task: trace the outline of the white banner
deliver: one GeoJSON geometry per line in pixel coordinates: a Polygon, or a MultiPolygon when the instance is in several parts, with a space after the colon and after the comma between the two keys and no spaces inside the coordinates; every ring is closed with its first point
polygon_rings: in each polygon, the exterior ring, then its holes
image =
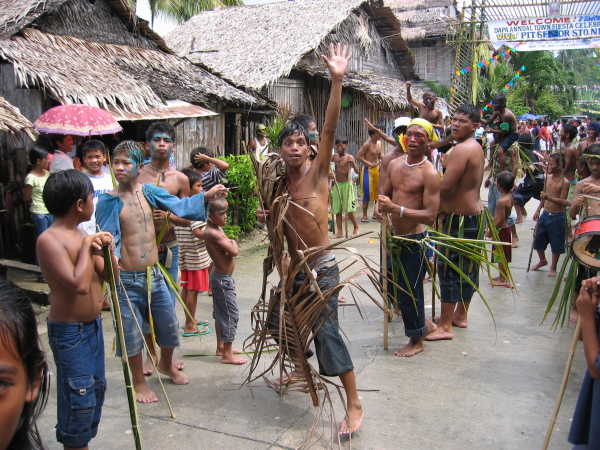
{"type": "Polygon", "coordinates": [[[489,21],[487,25],[490,40],[495,48],[506,45],[519,51],[548,50],[573,49],[600,47],[600,15],[579,15],[575,16],[561,16],[489,21]]]}

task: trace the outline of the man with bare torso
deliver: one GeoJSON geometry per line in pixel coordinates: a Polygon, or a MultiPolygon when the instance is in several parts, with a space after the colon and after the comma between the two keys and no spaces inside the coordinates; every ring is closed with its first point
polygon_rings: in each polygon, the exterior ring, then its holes
{"type": "MultiPolygon", "coordinates": [[[[310,167],[305,164],[309,153],[309,137],[305,129],[300,125],[293,123],[284,128],[279,136],[278,148],[286,168],[287,192],[292,198],[292,204],[285,216],[290,225],[284,224],[284,231],[290,256],[295,260],[299,257],[297,251],[315,247],[328,246],[330,242],[327,231],[329,189],[328,184],[331,157],[329,149],[333,148],[335,133],[340,115],[342,82],[351,54],[347,54],[347,48],[338,44],[336,49],[331,43],[329,58],[323,56],[331,75],[332,83],[321,139],[321,149],[310,167]],[[302,208],[294,207],[295,203],[302,208]]],[[[338,430],[341,435],[350,435],[358,430],[364,415],[357,391],[353,365],[348,351],[338,329],[337,316],[338,295],[333,295],[321,314],[313,330],[318,330],[314,338],[320,373],[327,376],[339,376],[346,394],[346,415],[338,430]]],[[[319,276],[318,283],[322,290],[329,289],[339,283],[339,273],[333,252],[325,251],[314,255],[308,262],[310,269],[314,268],[319,276]]],[[[270,212],[260,209],[256,211],[259,220],[264,221],[270,212]]],[[[299,273],[295,281],[301,283],[306,277],[306,273],[299,273]]],[[[280,384],[289,383],[293,377],[292,373],[287,379],[278,380],[280,384]]]]}
{"type": "Polygon", "coordinates": [[[587,133],[586,138],[582,139],[578,145],[578,149],[580,156],[586,148],[594,144],[598,143],[598,138],[600,135],[600,123],[596,122],[589,122],[586,133],[587,133]]]}
{"type": "MultiPolygon", "coordinates": [[[[565,157],[565,166],[563,174],[569,183],[569,186],[567,198],[569,201],[573,200],[577,182],[576,171],[581,154],[579,147],[573,144],[573,140],[577,135],[577,128],[571,124],[565,124],[560,131],[559,138],[563,148],[563,153],[565,157]]],[[[569,211],[569,206],[566,206],[566,216],[566,237],[568,241],[572,241],[573,235],[570,216],[568,215],[569,211]]]]}
{"type": "Polygon", "coordinates": [[[501,93],[494,95],[492,100],[493,104],[494,112],[489,120],[480,119],[484,125],[493,124],[498,118],[501,122],[500,129],[506,132],[506,137],[502,140],[497,148],[497,155],[499,167],[499,172],[506,170],[505,154],[509,149],[513,143],[517,141],[519,136],[518,131],[518,122],[515,115],[510,109],[506,108],[506,97],[501,93]]]}
{"type": "Polygon", "coordinates": [[[368,133],[370,137],[362,146],[357,154],[356,159],[363,164],[360,176],[360,183],[363,192],[362,207],[363,214],[361,221],[368,222],[368,210],[369,202],[376,202],[379,176],[379,163],[382,157],[380,137],[375,131],[369,129],[368,133]]]}
{"type": "Polygon", "coordinates": [[[435,129],[443,131],[444,129],[444,125],[443,114],[441,110],[434,107],[437,100],[436,94],[432,91],[428,89],[423,92],[423,102],[421,103],[417,101],[412,97],[411,90],[412,83],[409,81],[405,82],[408,101],[419,109],[419,117],[430,122],[435,129]]]}
{"type": "Polygon", "coordinates": [[[353,168],[357,174],[359,170],[352,155],[346,153],[348,143],[348,139],[344,137],[336,138],[335,147],[338,152],[331,157],[334,164],[334,182],[331,193],[331,214],[336,216],[336,224],[337,234],[331,237],[334,239],[344,237],[342,230],[342,216],[345,211],[348,215],[348,218],[354,227],[352,237],[359,235],[359,227],[355,216],[356,206],[356,199],[353,182],[350,178],[350,168],[353,168]]]}
{"type": "Polygon", "coordinates": [[[435,134],[433,126],[423,119],[413,119],[406,132],[407,154],[395,159],[389,163],[384,192],[378,199],[377,206],[380,212],[391,214],[394,235],[404,239],[393,239],[394,247],[401,247],[398,251],[392,250],[394,284],[399,286],[396,290],[406,335],[411,340],[394,354],[398,356],[408,357],[422,352],[424,348],[424,337],[436,329],[435,324],[425,317],[424,295],[423,282],[426,270],[426,258],[420,241],[427,236],[427,225],[431,225],[436,220],[440,200],[439,195],[440,175],[425,155],[429,142],[435,134]]]}
{"type": "MultiPolygon", "coordinates": [[[[443,231],[451,236],[469,239],[482,239],[484,229],[483,204],[480,197],[480,189],[483,178],[485,158],[480,146],[474,138],[474,132],[479,127],[480,115],[479,111],[474,105],[464,104],[456,108],[451,127],[452,138],[458,143],[447,158],[445,172],[441,184],[441,209],[447,214],[444,218],[443,231]]],[[[447,257],[470,279],[471,283],[465,280],[454,270],[441,260],[438,264],[441,296],[441,315],[437,330],[427,336],[426,340],[445,340],[454,338],[453,325],[464,328],[468,325],[467,315],[470,302],[475,290],[471,284],[479,285],[479,263],[450,250],[447,257]]]]}
{"type": "MultiPolygon", "coordinates": [[[[189,196],[190,191],[188,178],[182,173],[170,166],[170,158],[175,145],[175,128],[167,122],[155,122],[148,129],[146,133],[146,151],[150,150],[151,159],[149,164],[143,166],[138,177],[138,181],[143,184],[150,184],[161,187],[171,194],[181,198],[189,196]]],[[[190,221],[178,217],[170,213],[167,226],[159,247],[159,261],[164,265],[172,279],[177,283],[179,263],[179,248],[174,229],[175,225],[185,227],[190,226],[190,221]]],[[[167,219],[167,212],[155,208],[153,217],[155,232],[158,237],[167,219]]],[[[157,357],[148,326],[144,326],[144,336],[152,357],[156,363],[157,357]]],[[[153,366],[151,361],[147,360],[144,367],[144,374],[149,375],[153,374],[153,366]]],[[[182,362],[174,360],[175,367],[181,371],[186,365],[182,362]]],[[[174,305],[176,301],[175,292],[171,288],[170,292],[174,305]]]]}

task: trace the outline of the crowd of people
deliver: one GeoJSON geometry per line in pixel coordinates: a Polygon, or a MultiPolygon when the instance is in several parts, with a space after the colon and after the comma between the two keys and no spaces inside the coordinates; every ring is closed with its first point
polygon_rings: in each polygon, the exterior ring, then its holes
{"type": "MultiPolygon", "coordinates": [[[[572,235],[573,221],[600,214],[600,122],[546,124],[519,122],[500,93],[493,98],[494,112],[487,121],[476,106],[464,103],[455,110],[447,130],[434,93],[426,90],[421,103],[411,96],[411,82],[406,83],[408,98],[419,111],[419,118],[397,117],[392,138],[365,118],[370,137],[354,157],[347,152],[349,138],[335,134],[340,116],[342,81],[351,57],[346,47],[330,45],[330,54],[323,57],[333,81],[321,134],[313,117],[301,114],[282,130],[275,146],[286,167],[285,195],[302,208],[287,212],[284,232],[292,259],[308,248],[323,248],[344,235],[344,213],[352,225],[354,238],[361,231],[356,216],[358,198],[362,203],[362,223],[374,219],[389,225],[395,245],[381,274],[389,279],[388,289],[399,309],[408,343],[394,353],[403,358],[423,353],[425,343],[454,338],[454,327],[467,328],[469,305],[479,281],[479,264],[455,251],[446,251],[447,261],[438,261],[442,313],[435,322],[425,317],[424,289],[434,258],[422,243],[440,216],[440,231],[455,238],[483,241],[497,231],[504,251],[493,285],[511,288],[508,266],[512,247],[518,247],[517,226],[527,214],[525,206],[531,198],[539,199],[533,247],[540,256],[532,271],[548,265],[544,250],[551,248],[550,276],[556,276],[558,261],[572,235]],[[488,224],[480,193],[482,184],[490,189],[487,203],[494,221],[488,224]],[[382,152],[382,141],[394,146],[389,152],[382,152]],[[333,219],[332,236],[328,233],[329,215],[333,219]],[[524,181],[513,187],[520,170],[524,181]],[[487,156],[490,175],[484,184],[487,156]],[[373,202],[372,218],[367,212],[373,202]],[[362,197],[356,190],[357,177],[362,197]]],[[[184,363],[172,357],[182,338],[211,333],[210,321],[197,318],[197,294],[211,292],[217,355],[222,363],[239,365],[247,362],[233,346],[239,315],[233,274],[239,245],[223,233],[228,211],[227,188],[220,184],[229,167],[207,148],[191,151],[189,167],[180,171],[171,164],[176,130],[169,123],[157,122],[148,127],[145,144],[128,140],[118,143],[112,154],[113,183],[106,165],[107,146],[99,140],[86,141],[75,164],[69,154],[74,140],[69,136],[49,136],[54,159],[40,142],[30,152],[31,171],[27,177],[24,198],[30,202],[37,238],[37,261],[53,295],[48,320],[48,335],[56,366],[58,402],[57,440],[67,447],[85,448],[98,431],[106,385],[101,312],[106,306],[101,283],[109,278],[102,249],[109,247],[118,284],[116,301],[121,307],[125,349],[118,345],[117,353],[126,352],[138,403],[158,402],[145,377],[157,370],[179,385],[188,384],[184,363]],[[81,417],[67,392],[75,387],[94,413],[81,417]],[[182,331],[175,310],[178,287],[187,313],[182,331]]],[[[28,306],[18,306],[26,315],[17,317],[11,305],[20,297],[9,283],[0,284],[0,330],[9,329],[1,334],[0,356],[22,372],[21,412],[5,441],[16,443],[40,440],[34,422],[47,397],[47,365],[41,357],[35,327],[19,323],[33,320],[28,306]],[[25,341],[36,351],[24,353],[25,341]]],[[[340,333],[337,319],[338,295],[334,295],[323,309],[312,331],[320,374],[339,377],[345,392],[345,416],[338,429],[341,436],[357,432],[364,417],[350,354],[340,333]]],[[[589,367],[569,438],[576,444],[600,445],[597,427],[590,427],[590,399],[598,379],[598,332],[600,281],[589,268],[582,267],[578,281],[582,287],[571,318],[581,317],[585,352],[589,367]]],[[[323,290],[340,283],[334,252],[325,250],[316,253],[306,262],[323,290]]],[[[266,153],[269,144],[264,127],[259,125],[249,147],[258,160],[266,153]]],[[[295,383],[294,372],[274,381],[277,387],[295,383]]],[[[268,208],[257,210],[258,221],[266,222],[271,212],[268,208]]],[[[294,281],[301,284],[307,275],[302,271],[294,281]]],[[[312,293],[302,300],[310,306],[312,293]]]]}

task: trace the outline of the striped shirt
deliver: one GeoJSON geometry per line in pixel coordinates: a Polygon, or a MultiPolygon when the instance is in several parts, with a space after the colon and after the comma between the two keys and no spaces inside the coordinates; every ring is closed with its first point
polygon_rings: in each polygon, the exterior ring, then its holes
{"type": "Polygon", "coordinates": [[[179,266],[180,270],[201,270],[209,267],[212,261],[207,252],[204,240],[200,239],[193,235],[192,230],[197,228],[204,229],[207,223],[203,221],[193,221],[190,226],[186,227],[174,226],[179,246],[179,266]]]}
{"type": "Polygon", "coordinates": [[[202,173],[202,187],[205,192],[209,190],[216,185],[220,183],[222,178],[226,177],[227,174],[228,173],[215,166],[210,171],[202,173]]]}

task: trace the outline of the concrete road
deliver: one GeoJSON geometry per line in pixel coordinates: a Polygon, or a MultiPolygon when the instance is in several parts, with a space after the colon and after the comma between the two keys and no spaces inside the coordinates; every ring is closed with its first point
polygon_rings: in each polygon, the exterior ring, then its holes
{"type": "MultiPolygon", "coordinates": [[[[360,297],[364,320],[352,305],[350,293],[342,291],[351,300],[340,309],[340,324],[349,340],[348,345],[354,361],[358,385],[366,415],[362,427],[350,443],[356,449],[480,449],[536,449],[541,447],[556,400],[574,327],[550,331],[550,323],[540,324],[555,279],[547,278],[547,267],[538,272],[525,273],[534,222],[529,218],[518,227],[522,245],[513,252],[512,272],[519,292],[501,287],[492,289],[484,279],[480,285],[493,311],[494,320],[479,298],[473,299],[468,329],[455,329],[455,338],[450,341],[426,343],[425,352],[410,358],[398,358],[392,353],[406,342],[402,322],[396,319],[389,325],[390,350],[383,350],[383,315],[367,298],[360,297]]],[[[297,393],[279,394],[268,388],[262,380],[255,383],[252,390],[240,386],[246,376],[245,367],[221,365],[215,356],[183,356],[190,354],[209,354],[215,351],[215,337],[213,333],[199,338],[182,338],[182,348],[175,354],[185,362],[190,385],[175,386],[165,379],[165,385],[177,418],[172,420],[156,377],[149,378],[148,383],[161,399],[158,403],[139,406],[144,448],[155,449],[237,448],[242,449],[294,448],[302,444],[318,413],[307,395],[297,393]]],[[[113,331],[110,313],[104,313],[108,390],[98,435],[91,443],[93,449],[134,449],[120,360],[113,356],[113,331]]],[[[267,252],[264,247],[244,250],[238,259],[235,274],[241,318],[238,331],[238,345],[251,333],[249,312],[258,299],[262,274],[262,260],[267,252]]],[[[566,438],[585,367],[582,348],[579,344],[565,396],[550,445],[552,449],[570,448],[566,438]]],[[[334,394],[334,415],[326,408],[316,429],[312,448],[330,448],[338,445],[330,439],[335,426],[343,417],[343,407],[334,394]]],[[[50,401],[39,423],[45,442],[49,449],[63,448],[55,442],[56,393],[53,385],[50,401]]],[[[365,236],[346,244],[374,259],[378,259],[378,243],[365,236]]],[[[212,319],[212,299],[204,294],[199,297],[198,317],[212,319]]],[[[372,231],[375,239],[380,225],[372,221],[361,225],[363,231],[372,231]]],[[[42,308],[40,318],[43,343],[47,344],[45,312],[42,308]]],[[[427,312],[431,312],[431,286],[426,284],[427,312]]],[[[536,205],[529,204],[530,218],[536,205]]],[[[338,251],[338,261],[344,254],[338,251]]]]}

